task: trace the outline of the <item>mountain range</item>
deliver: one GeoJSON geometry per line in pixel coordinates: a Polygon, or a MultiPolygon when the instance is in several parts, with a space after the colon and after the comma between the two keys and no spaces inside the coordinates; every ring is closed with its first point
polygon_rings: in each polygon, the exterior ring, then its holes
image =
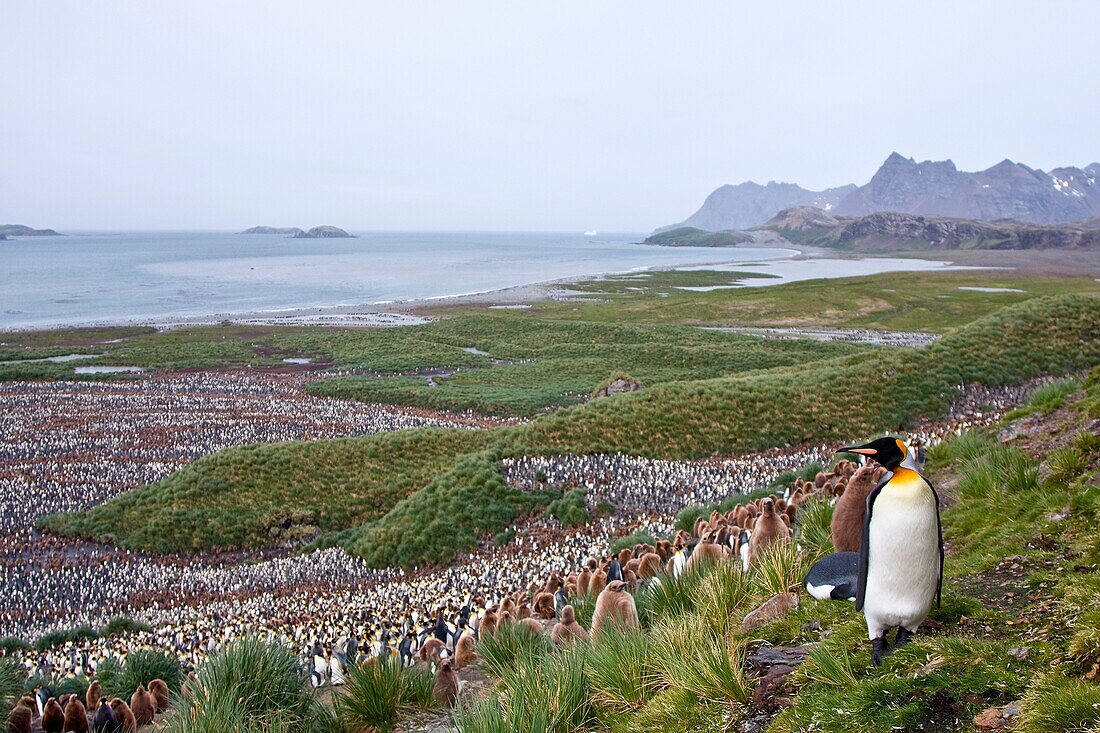
{"type": "Polygon", "coordinates": [[[895,212],[926,216],[991,221],[1006,219],[1041,225],[1062,224],[1100,216],[1100,162],[1083,167],[1062,167],[1046,172],[1007,160],[980,172],[959,171],[951,160],[919,162],[892,152],[868,183],[861,186],[850,185],[813,192],[794,184],[770,182],[763,186],[752,182],[722,186],[710,194],[698,211],[681,223],[661,228],[658,232],[681,227],[693,227],[712,231],[751,228],[765,223],[782,210],[809,205],[840,216],[862,216],[878,212],[895,212]]]}

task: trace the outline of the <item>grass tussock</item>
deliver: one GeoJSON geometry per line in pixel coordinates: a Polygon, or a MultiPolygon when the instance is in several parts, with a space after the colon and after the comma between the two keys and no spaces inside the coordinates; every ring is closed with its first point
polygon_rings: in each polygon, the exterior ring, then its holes
{"type": "Polygon", "coordinates": [[[272,733],[329,733],[333,724],[332,718],[304,689],[305,678],[295,654],[283,646],[254,639],[245,639],[227,646],[215,653],[197,673],[197,680],[189,684],[186,692],[176,696],[174,705],[165,717],[167,733],[272,733]]]}
{"type": "Polygon", "coordinates": [[[389,658],[382,660],[373,660],[349,667],[346,684],[334,698],[333,705],[338,718],[345,730],[353,731],[368,730],[389,731],[396,724],[402,712],[408,709],[428,710],[436,706],[431,697],[435,679],[430,671],[422,667],[404,668],[398,658],[389,658]]]}

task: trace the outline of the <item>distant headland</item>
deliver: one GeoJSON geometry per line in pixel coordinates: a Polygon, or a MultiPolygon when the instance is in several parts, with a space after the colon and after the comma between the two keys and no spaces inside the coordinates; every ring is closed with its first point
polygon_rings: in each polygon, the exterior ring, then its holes
{"type": "Polygon", "coordinates": [[[52,229],[35,229],[22,225],[7,224],[9,225],[0,225],[0,239],[7,239],[13,237],[36,236],[64,236],[52,229]]]}
{"type": "Polygon", "coordinates": [[[307,231],[297,227],[284,227],[256,226],[241,232],[242,234],[289,235],[294,238],[354,238],[355,235],[350,234],[346,231],[334,226],[327,225],[315,227],[307,231]]]}

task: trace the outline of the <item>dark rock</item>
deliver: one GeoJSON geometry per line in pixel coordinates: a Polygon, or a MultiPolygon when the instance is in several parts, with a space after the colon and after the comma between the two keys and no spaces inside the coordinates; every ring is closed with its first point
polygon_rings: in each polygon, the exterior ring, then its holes
{"type": "Polygon", "coordinates": [[[643,385],[638,381],[629,377],[616,377],[606,384],[598,388],[592,398],[601,398],[617,394],[621,394],[642,391],[643,385]]]}
{"type": "Polygon", "coordinates": [[[804,662],[812,649],[812,645],[793,647],[771,646],[764,645],[760,647],[755,653],[747,657],[747,661],[750,665],[766,668],[779,665],[795,667],[804,662]]]}

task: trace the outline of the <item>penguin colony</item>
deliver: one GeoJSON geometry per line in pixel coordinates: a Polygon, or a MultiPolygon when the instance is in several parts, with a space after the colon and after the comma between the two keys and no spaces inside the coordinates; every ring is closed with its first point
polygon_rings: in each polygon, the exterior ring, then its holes
{"type": "Polygon", "coordinates": [[[6,733],[31,733],[33,722],[37,719],[43,733],[137,733],[139,728],[153,724],[157,713],[167,709],[168,689],[163,680],[150,681],[150,688],[159,691],[155,696],[140,684],[128,703],[117,697],[109,698],[100,694],[102,688],[97,680],[92,681],[85,696],[87,703],[75,694],[63,695],[58,700],[46,688],[36,688],[34,697],[24,696],[6,718],[6,733]],[[162,690],[164,696],[162,701],[158,696],[162,690]]]}
{"type": "MultiPolygon", "coordinates": [[[[418,649],[422,621],[438,605],[446,610],[451,649],[461,634],[462,610],[480,589],[514,593],[550,571],[564,576],[616,536],[636,527],[667,535],[669,514],[699,496],[720,498],[735,490],[756,488],[751,482],[826,456],[821,447],[812,451],[772,451],[727,462],[669,463],[614,456],[567,456],[518,459],[507,467],[509,482],[523,489],[528,484],[587,487],[590,501],[635,496],[632,510],[574,533],[540,521],[527,528],[515,545],[487,556],[481,554],[430,576],[405,576],[393,571],[374,571],[337,550],[240,566],[213,563],[201,555],[164,559],[34,535],[22,528],[0,537],[0,580],[11,593],[0,601],[0,632],[32,639],[48,630],[87,622],[97,626],[116,612],[131,612],[123,602],[134,588],[146,588],[161,610],[133,609],[155,628],[153,635],[73,643],[23,657],[30,673],[93,675],[99,661],[145,647],[178,652],[188,669],[197,667],[222,640],[253,633],[297,647],[305,657],[325,659],[324,681],[338,680],[345,665],[393,649],[411,629],[418,649]],[[272,600],[267,590],[297,588],[272,600]],[[50,609],[50,616],[26,609],[50,609]],[[645,490],[636,490],[641,475],[645,490]]],[[[30,427],[42,408],[64,413],[101,407],[94,391],[76,390],[37,406],[22,398],[11,406],[16,419],[0,430],[18,430],[18,440],[0,443],[0,466],[25,465],[31,457],[42,481],[27,487],[10,487],[13,506],[27,507],[26,494],[41,491],[34,486],[59,487],[65,510],[93,503],[146,480],[141,468],[104,479],[97,453],[108,448],[89,443],[85,463],[39,460],[85,450],[71,444],[35,447],[57,439],[57,434],[30,427]]],[[[597,596],[612,576],[629,585],[652,575],[658,567],[685,567],[699,545],[704,549],[693,563],[724,556],[747,563],[752,555],[755,528],[757,555],[770,541],[790,541],[792,496],[775,496],[766,523],[755,526],[766,510],[759,502],[746,509],[750,517],[727,517],[725,526],[707,522],[709,534],[690,533],[663,555],[656,550],[589,569],[584,588],[597,596]]],[[[111,444],[140,439],[152,457],[167,459],[167,472],[188,448],[173,444],[141,422],[138,409],[119,411],[123,435],[110,437],[111,444]]],[[[969,396],[952,421],[928,431],[929,439],[962,425],[993,421],[1000,413],[981,414],[966,405],[988,403],[1009,406],[1020,397],[1009,392],[969,396]]],[[[220,377],[195,375],[193,389],[204,396],[190,409],[214,423],[207,404],[222,399],[220,377]]],[[[544,618],[551,603],[558,618],[573,588],[547,588],[532,613],[544,618]]],[[[8,397],[8,384],[0,386],[0,404],[8,397]]]]}

